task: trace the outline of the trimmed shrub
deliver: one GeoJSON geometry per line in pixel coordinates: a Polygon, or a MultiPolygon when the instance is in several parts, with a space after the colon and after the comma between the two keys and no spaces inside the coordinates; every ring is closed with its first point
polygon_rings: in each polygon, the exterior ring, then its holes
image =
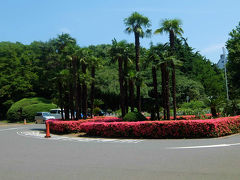
{"type": "Polygon", "coordinates": [[[148,119],[146,117],[139,112],[130,112],[128,113],[124,116],[123,121],[132,122],[142,121],[146,121],[148,119]]]}
{"type": "Polygon", "coordinates": [[[93,115],[95,115],[95,116],[100,114],[101,113],[101,109],[99,107],[95,107],[93,110],[93,115]]]}
{"type": "Polygon", "coordinates": [[[119,122],[122,120],[114,117],[99,118],[83,120],[75,121],[58,121],[48,120],[50,127],[50,131],[53,133],[63,134],[67,133],[84,132],[90,136],[113,137],[119,137],[142,138],[193,138],[214,137],[218,137],[232,134],[240,132],[240,116],[236,116],[232,117],[223,117],[215,119],[199,120],[186,120],[164,121],[150,121],[128,122],[119,122]]]}
{"type": "Polygon", "coordinates": [[[214,137],[218,137],[240,132],[240,116],[236,116],[234,117],[227,117],[215,119],[203,120],[190,120],[168,121],[154,121],[132,122],[114,122],[108,123],[104,122],[100,123],[81,123],[81,131],[86,133],[91,136],[114,137],[124,137],[147,138],[191,138],[214,137]]]}
{"type": "Polygon", "coordinates": [[[13,104],[10,108],[7,113],[7,119],[11,121],[12,122],[22,121],[25,117],[28,121],[34,121],[34,117],[36,113],[36,112],[40,112],[49,111],[50,109],[57,108],[57,105],[54,104],[50,101],[46,99],[37,97],[33,97],[35,98],[25,98],[13,104]],[[22,118],[19,111],[21,108],[22,110],[22,118]]]}
{"type": "Polygon", "coordinates": [[[47,122],[49,123],[50,131],[53,133],[59,134],[63,134],[74,133],[81,132],[81,124],[84,123],[89,122],[87,123],[102,122],[118,122],[122,120],[122,119],[115,117],[97,117],[97,116],[91,119],[82,120],[72,121],[62,121],[48,120],[47,122]]]}
{"type": "Polygon", "coordinates": [[[203,101],[189,101],[191,102],[186,102],[181,105],[180,108],[187,109],[202,109],[206,108],[206,106],[203,101]]]}

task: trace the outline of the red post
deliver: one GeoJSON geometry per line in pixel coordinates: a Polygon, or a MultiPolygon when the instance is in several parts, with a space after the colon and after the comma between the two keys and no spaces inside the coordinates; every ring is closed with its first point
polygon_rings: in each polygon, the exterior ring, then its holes
{"type": "Polygon", "coordinates": [[[50,138],[51,137],[50,134],[49,124],[50,123],[46,122],[46,134],[45,138],[50,138]]]}

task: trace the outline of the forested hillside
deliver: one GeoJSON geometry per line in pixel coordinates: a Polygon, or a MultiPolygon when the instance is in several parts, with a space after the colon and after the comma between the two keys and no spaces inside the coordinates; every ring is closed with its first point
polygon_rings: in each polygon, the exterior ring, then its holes
{"type": "Polygon", "coordinates": [[[240,30],[239,25],[229,33],[230,37],[226,44],[229,54],[227,68],[229,80],[228,85],[230,98],[227,96],[224,71],[217,68],[217,66],[203,56],[191,46],[183,35],[182,22],[178,19],[163,19],[159,28],[152,33],[150,20],[137,12],[133,12],[130,16],[123,20],[126,27],[125,32],[134,36],[134,43],[130,43],[123,40],[118,42],[114,37],[111,44],[92,45],[87,47],[80,47],[76,39],[68,34],[62,34],[45,42],[35,41],[28,45],[17,42],[0,42],[0,120],[5,119],[8,110],[14,103],[24,98],[31,98],[35,97],[48,99],[66,113],[65,119],[72,117],[76,119],[93,115],[102,110],[109,112],[115,112],[122,117],[130,111],[146,112],[151,114],[151,119],[157,120],[164,119],[170,119],[171,114],[175,120],[177,114],[204,114],[211,111],[213,117],[217,117],[219,114],[226,115],[240,114],[239,93],[239,58],[240,30]],[[149,48],[142,47],[140,42],[142,38],[149,37],[154,33],[156,35],[164,33],[169,34],[169,41],[164,44],[151,44],[149,48]]]}
{"type": "MultiPolygon", "coordinates": [[[[120,108],[120,94],[118,70],[119,70],[118,64],[114,55],[113,49],[114,43],[110,44],[84,47],[79,47],[74,38],[67,34],[63,34],[46,42],[35,41],[29,45],[25,45],[20,43],[0,42],[0,89],[1,119],[5,118],[8,108],[15,102],[26,97],[43,97],[51,100],[59,105],[71,107],[73,100],[69,99],[69,94],[77,95],[77,91],[87,91],[79,99],[81,106],[91,107],[92,83],[94,82],[95,86],[94,91],[94,98],[100,99],[105,103],[101,106],[105,110],[109,109],[116,110],[120,108]],[[85,95],[88,95],[87,104],[82,103],[85,95]],[[95,77],[92,77],[93,66],[95,70],[95,77]],[[79,87],[75,82],[79,82],[79,87]]],[[[180,62],[176,67],[176,89],[177,107],[186,101],[187,95],[191,101],[196,100],[204,101],[209,98],[215,99],[225,94],[223,74],[216,66],[188,45],[187,40],[179,37],[176,41],[176,54],[175,58],[180,62]]],[[[164,50],[169,48],[169,43],[152,46],[148,49],[144,48],[140,48],[140,59],[141,73],[136,73],[134,65],[134,44],[122,42],[128,52],[128,61],[125,76],[131,88],[131,82],[135,83],[136,77],[141,78],[140,84],[142,89],[141,94],[143,111],[151,111],[150,106],[154,98],[153,91],[152,66],[156,65],[157,73],[159,101],[161,107],[161,73],[160,68],[149,55],[150,51],[155,48],[156,54],[161,54],[164,50]]],[[[136,90],[134,87],[133,92],[136,96],[136,90]]]]}

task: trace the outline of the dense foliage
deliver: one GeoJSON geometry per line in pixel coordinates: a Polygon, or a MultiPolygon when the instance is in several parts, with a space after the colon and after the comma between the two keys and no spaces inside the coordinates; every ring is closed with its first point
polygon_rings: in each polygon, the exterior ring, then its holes
{"type": "MultiPolygon", "coordinates": [[[[176,115],[175,110],[187,101],[201,101],[205,107],[210,109],[215,117],[225,97],[224,77],[222,71],[188,44],[187,40],[181,36],[183,31],[176,23],[166,27],[165,31],[170,33],[171,37],[168,43],[153,45],[147,49],[139,46],[139,39],[150,33],[150,21],[144,16],[134,12],[130,17],[125,19],[125,24],[128,32],[133,32],[136,37],[135,44],[124,41],[117,42],[115,39],[112,44],[107,44],[85,47],[79,47],[75,39],[68,34],[62,34],[46,42],[34,41],[29,45],[25,45],[18,42],[14,43],[8,42],[0,42],[0,120],[6,118],[6,114],[11,105],[24,98],[33,97],[41,97],[49,99],[61,108],[65,110],[66,115],[71,114],[75,119],[79,119],[81,112],[86,117],[89,112],[92,115],[94,108],[100,108],[106,111],[115,111],[121,108],[122,115],[137,108],[139,110],[146,111],[152,114],[152,119],[161,119],[160,115],[166,115],[165,119],[169,118],[170,112],[174,112],[174,116],[176,115]],[[100,106],[93,104],[96,97],[103,102],[100,106]],[[139,17],[143,22],[135,27],[136,23],[139,17]],[[176,28],[173,35],[170,26],[176,28]],[[77,112],[75,117],[73,112],[77,112]],[[173,107],[173,111],[169,110],[173,107]]],[[[238,64],[239,27],[230,34],[231,37],[227,44],[229,52],[229,70],[231,93],[237,94],[239,87],[238,78],[239,71],[238,64]]]]}
{"type": "Polygon", "coordinates": [[[34,116],[35,116],[37,112],[49,112],[50,109],[53,109],[57,107],[55,104],[51,104],[53,103],[49,100],[42,98],[34,97],[36,98],[25,98],[19,101],[18,101],[11,106],[7,113],[7,118],[12,122],[14,122],[25,119],[28,121],[34,121],[34,116]]]}
{"type": "Polygon", "coordinates": [[[142,113],[138,112],[131,112],[127,113],[123,118],[123,121],[134,122],[138,121],[142,121],[146,120],[146,118],[143,114],[142,116],[142,113]]]}
{"type": "Polygon", "coordinates": [[[228,55],[228,62],[227,67],[228,75],[230,82],[230,97],[235,98],[239,98],[240,86],[240,45],[240,21],[238,25],[238,26],[229,33],[230,38],[229,39],[226,44],[227,45],[228,55]]]}

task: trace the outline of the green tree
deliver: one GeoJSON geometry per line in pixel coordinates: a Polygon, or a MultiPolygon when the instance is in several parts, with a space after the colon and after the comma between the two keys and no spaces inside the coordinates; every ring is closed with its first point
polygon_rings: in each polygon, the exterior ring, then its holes
{"type": "Polygon", "coordinates": [[[228,59],[227,68],[230,85],[230,95],[231,99],[234,99],[239,97],[240,87],[240,45],[240,21],[238,25],[238,26],[229,33],[229,34],[230,37],[226,43],[226,45],[228,52],[228,59]]]}
{"type": "Polygon", "coordinates": [[[0,114],[1,118],[6,118],[6,113],[9,107],[15,102],[21,99],[26,97],[30,97],[36,95],[34,91],[33,83],[38,80],[38,76],[34,68],[33,52],[29,48],[29,47],[24,45],[20,43],[1,42],[0,45],[0,105],[1,103],[0,114]]]}
{"type": "Polygon", "coordinates": [[[123,67],[124,59],[125,51],[124,53],[126,46],[126,41],[123,41],[117,42],[115,38],[113,41],[112,39],[112,47],[110,51],[110,53],[113,59],[113,61],[118,61],[118,72],[119,76],[120,94],[120,102],[122,117],[124,117],[126,113],[125,102],[125,96],[126,94],[124,92],[124,72],[123,67]]]}
{"type": "Polygon", "coordinates": [[[73,70],[72,63],[72,59],[71,57],[74,51],[72,46],[76,46],[76,40],[73,38],[68,34],[62,34],[57,37],[57,38],[50,40],[50,42],[48,42],[52,44],[53,51],[49,54],[52,58],[50,62],[49,62],[53,68],[54,69],[53,82],[55,83],[55,87],[58,89],[60,101],[60,105],[64,105],[60,109],[64,109],[65,117],[65,119],[70,119],[69,115],[71,111],[71,118],[73,118],[73,85],[72,68],[73,70]]]}
{"type": "Polygon", "coordinates": [[[101,67],[102,57],[101,59],[100,52],[98,52],[98,49],[94,46],[89,46],[90,52],[89,66],[91,69],[91,85],[90,102],[90,113],[91,117],[93,116],[93,112],[95,99],[95,84],[96,68],[101,67]]]}
{"type": "MultiPolygon", "coordinates": [[[[159,108],[159,95],[157,87],[158,83],[157,76],[157,71],[161,65],[163,63],[164,63],[163,59],[161,59],[161,53],[164,51],[165,47],[164,45],[160,44],[157,46],[153,46],[152,44],[148,52],[147,57],[147,63],[151,63],[152,65],[152,74],[153,92],[155,100],[154,106],[153,110],[151,114],[151,119],[155,119],[155,114],[157,114],[157,119],[160,120],[159,108]]],[[[165,72],[166,71],[162,72],[165,73],[165,72]]],[[[163,76],[165,76],[164,74],[163,76]]]]}
{"type": "MultiPolygon", "coordinates": [[[[148,18],[136,12],[133,12],[130,17],[124,19],[124,22],[127,27],[125,31],[128,33],[134,33],[135,39],[135,54],[136,62],[135,60],[136,66],[136,72],[139,73],[140,71],[140,65],[139,61],[140,55],[140,38],[142,38],[146,36],[150,36],[151,34],[151,30],[149,29],[144,30],[145,28],[149,28],[151,26],[150,21],[148,18]]],[[[140,113],[141,111],[141,95],[139,78],[137,78],[136,86],[137,92],[137,108],[140,113]]]]}
{"type": "MultiPolygon", "coordinates": [[[[174,55],[175,47],[175,40],[177,35],[181,36],[183,32],[182,28],[181,27],[182,24],[180,20],[176,19],[168,20],[170,19],[166,19],[161,22],[161,27],[154,32],[156,34],[160,33],[160,34],[165,32],[170,34],[169,35],[170,46],[172,53],[172,55],[174,55]]],[[[176,119],[176,84],[175,69],[175,65],[172,61],[171,65],[172,67],[172,93],[173,103],[174,119],[176,119]]]]}

